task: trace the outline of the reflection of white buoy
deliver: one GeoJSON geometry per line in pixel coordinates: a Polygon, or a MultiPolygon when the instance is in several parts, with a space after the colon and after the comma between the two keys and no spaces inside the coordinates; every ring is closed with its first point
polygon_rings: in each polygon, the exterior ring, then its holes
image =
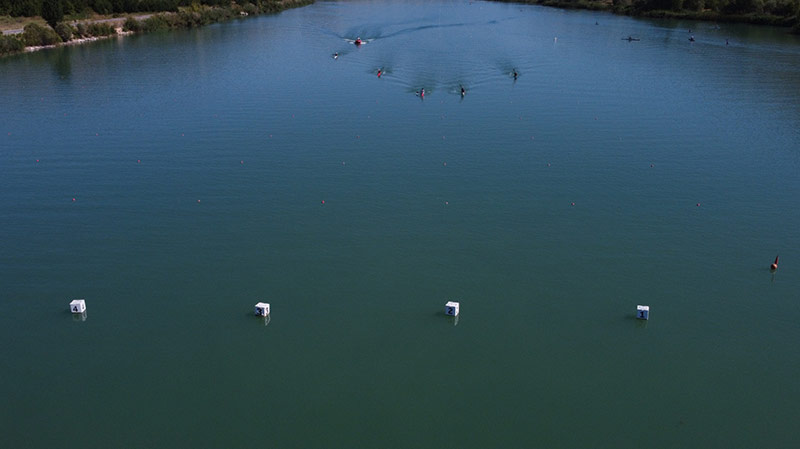
{"type": "Polygon", "coordinates": [[[83,299],[74,299],[74,300],[70,302],[70,311],[75,314],[81,314],[85,312],[86,310],[85,300],[83,299]]]}
{"type": "Polygon", "coordinates": [[[459,308],[460,306],[459,302],[449,301],[445,304],[445,311],[446,315],[451,316],[458,316],[459,312],[459,308]]]}
{"type": "Polygon", "coordinates": [[[255,305],[254,311],[255,315],[263,317],[266,317],[270,315],[270,305],[271,304],[267,303],[260,302],[255,305]]]}
{"type": "Polygon", "coordinates": [[[645,320],[649,320],[649,306],[639,305],[637,305],[637,313],[636,318],[638,319],[645,320]]]}

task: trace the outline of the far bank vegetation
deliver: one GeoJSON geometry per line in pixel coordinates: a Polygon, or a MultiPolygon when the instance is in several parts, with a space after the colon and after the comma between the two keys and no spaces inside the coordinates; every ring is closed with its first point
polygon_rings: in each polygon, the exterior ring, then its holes
{"type": "Polygon", "coordinates": [[[31,21],[25,25],[22,34],[0,34],[0,55],[22,52],[27,47],[36,47],[56,45],[79,39],[90,39],[116,35],[119,26],[126,32],[151,32],[165,30],[196,27],[247,16],[278,12],[289,8],[311,4],[313,0],[169,0],[0,0],[0,16],[33,18],[41,17],[47,26],[31,21]],[[108,21],[108,17],[119,20],[108,21]],[[137,13],[138,18],[130,17],[137,13]]]}
{"type": "Polygon", "coordinates": [[[519,3],[537,4],[568,9],[578,9],[599,10],[634,16],[687,19],[726,22],[737,22],[792,27],[794,32],[800,32],[800,0],[495,0],[519,3]]]}

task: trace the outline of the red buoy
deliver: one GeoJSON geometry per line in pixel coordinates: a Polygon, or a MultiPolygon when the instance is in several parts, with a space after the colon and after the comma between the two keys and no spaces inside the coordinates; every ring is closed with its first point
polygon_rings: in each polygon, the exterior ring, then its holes
{"type": "Polygon", "coordinates": [[[775,261],[771,264],[770,269],[774,271],[775,270],[778,268],[778,262],[779,258],[777,255],[775,261]]]}

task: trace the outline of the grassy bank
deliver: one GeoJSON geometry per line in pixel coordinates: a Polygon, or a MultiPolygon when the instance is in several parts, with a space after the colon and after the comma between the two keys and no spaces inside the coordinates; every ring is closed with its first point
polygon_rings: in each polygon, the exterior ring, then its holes
{"type": "Polygon", "coordinates": [[[175,11],[169,11],[125,17],[98,18],[96,14],[84,12],[83,14],[92,18],[88,20],[71,22],[59,22],[50,27],[39,17],[16,18],[4,17],[6,27],[25,23],[22,34],[0,34],[0,56],[38,49],[44,47],[95,40],[120,34],[152,32],[195,27],[258,15],[275,13],[288,9],[312,4],[314,0],[294,0],[264,1],[256,0],[254,4],[248,1],[230,3],[223,6],[213,6],[194,3],[188,6],[180,7],[175,11]]]}
{"type": "Polygon", "coordinates": [[[800,33],[800,0],[493,0],[502,2],[532,4],[569,9],[581,9],[611,12],[624,15],[655,18],[667,18],[721,22],[733,22],[786,27],[790,27],[793,32],[800,33]]]}

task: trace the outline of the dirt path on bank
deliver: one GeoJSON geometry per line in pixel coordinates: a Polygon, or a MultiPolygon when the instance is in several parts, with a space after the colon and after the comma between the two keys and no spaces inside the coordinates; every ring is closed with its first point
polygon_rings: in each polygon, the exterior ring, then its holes
{"type": "MultiPolygon", "coordinates": [[[[127,19],[128,17],[132,17],[138,20],[144,20],[155,14],[153,13],[148,13],[144,14],[133,14],[125,17],[107,18],[100,19],[78,20],[67,22],[71,25],[74,26],[80,23],[90,24],[95,23],[107,23],[117,28],[121,27],[127,19]]],[[[23,32],[23,28],[17,28],[11,29],[2,30],[2,34],[9,35],[21,34],[23,32]]],[[[34,23],[34,20],[30,21],[34,23]]]]}

